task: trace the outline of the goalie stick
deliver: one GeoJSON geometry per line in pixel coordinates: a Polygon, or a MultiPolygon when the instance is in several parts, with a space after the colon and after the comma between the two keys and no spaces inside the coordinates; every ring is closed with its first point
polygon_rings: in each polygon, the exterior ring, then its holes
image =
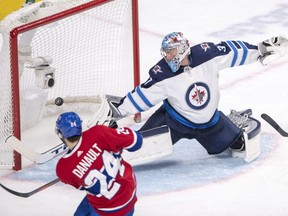
{"type": "MultiPolygon", "coordinates": [[[[0,183],[0,185],[3,189],[12,194],[20,197],[27,198],[51,186],[55,184],[60,181],[58,178],[55,179],[29,192],[22,192],[16,191],[7,187],[0,183]]],[[[143,131],[139,132],[142,134],[143,138],[148,138],[154,136],[163,134],[168,133],[169,137],[170,137],[169,129],[167,125],[162,125],[164,126],[161,126],[143,131]]],[[[22,153],[26,153],[22,155],[26,157],[29,159],[26,154],[28,153],[30,158],[31,155],[37,155],[40,153],[31,152],[32,150],[28,148],[29,149],[25,149],[23,146],[29,147],[21,143],[22,142],[15,137],[13,138],[10,137],[10,144],[15,145],[15,146],[22,145],[21,149],[22,153]],[[12,144],[12,142],[16,142],[16,144],[12,144]]],[[[171,144],[171,149],[172,147],[172,142],[171,144]]],[[[59,146],[62,144],[58,145],[59,146]]]]}
{"type": "Polygon", "coordinates": [[[263,113],[261,116],[264,120],[274,128],[278,133],[284,137],[288,137],[288,132],[284,131],[275,120],[271,118],[268,114],[263,113]]]}

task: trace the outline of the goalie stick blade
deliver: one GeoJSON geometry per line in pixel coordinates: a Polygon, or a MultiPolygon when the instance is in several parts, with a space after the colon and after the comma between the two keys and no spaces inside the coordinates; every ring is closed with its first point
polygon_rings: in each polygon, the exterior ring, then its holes
{"type": "Polygon", "coordinates": [[[60,181],[58,178],[53,180],[52,181],[47,183],[47,184],[41,186],[32,191],[28,192],[19,192],[11,189],[7,187],[0,183],[0,185],[3,189],[12,194],[20,197],[27,198],[47,188],[59,182],[60,181]]]}
{"type": "Polygon", "coordinates": [[[267,114],[263,113],[261,116],[264,120],[274,128],[278,133],[284,137],[288,137],[288,133],[281,128],[278,123],[267,114]]]}

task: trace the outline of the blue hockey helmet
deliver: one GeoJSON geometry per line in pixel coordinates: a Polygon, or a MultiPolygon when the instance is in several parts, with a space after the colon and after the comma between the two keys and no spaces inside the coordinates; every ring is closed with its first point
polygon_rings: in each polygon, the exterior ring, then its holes
{"type": "Polygon", "coordinates": [[[56,122],[56,126],[55,130],[57,135],[62,139],[65,138],[69,138],[75,136],[80,136],[82,132],[82,121],[81,119],[76,113],[72,112],[67,112],[62,114],[58,117],[58,118],[56,122]]]}
{"type": "Polygon", "coordinates": [[[189,42],[183,35],[183,33],[179,32],[173,32],[165,36],[162,42],[160,52],[161,50],[161,55],[162,55],[173,72],[175,72],[180,68],[181,62],[184,58],[186,55],[190,54],[190,47],[189,42]],[[171,51],[175,49],[177,51],[175,55],[172,59],[168,59],[167,57],[167,53],[173,52],[171,51]]]}

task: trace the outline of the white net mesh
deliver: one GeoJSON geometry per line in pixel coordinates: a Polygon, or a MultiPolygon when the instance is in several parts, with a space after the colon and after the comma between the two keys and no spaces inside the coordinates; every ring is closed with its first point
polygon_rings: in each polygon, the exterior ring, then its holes
{"type": "MultiPolygon", "coordinates": [[[[123,95],[134,87],[133,70],[132,27],[132,11],[131,0],[114,0],[72,15],[57,20],[63,11],[85,3],[90,3],[96,1],[54,0],[32,5],[15,12],[3,20],[0,25],[0,30],[3,40],[0,56],[1,85],[0,92],[0,128],[1,132],[0,139],[0,167],[13,165],[13,156],[11,148],[5,144],[5,139],[12,134],[14,125],[12,114],[12,99],[14,95],[13,85],[11,87],[10,32],[16,27],[32,23],[31,29],[20,34],[17,39],[19,55],[19,76],[21,115],[21,130],[28,130],[50,113],[56,113],[50,109],[57,106],[51,104],[56,97],[62,97],[66,101],[72,98],[74,102],[83,104],[83,98],[94,98],[103,94],[123,95]],[[48,56],[53,60],[50,66],[56,69],[53,78],[56,84],[51,88],[43,88],[35,83],[45,81],[35,73],[35,68],[31,68],[31,59],[48,56]],[[33,27],[37,20],[42,22],[42,18],[51,15],[55,16],[53,22],[45,23],[38,28],[33,27]],[[48,110],[45,104],[50,104],[48,110]]],[[[60,108],[56,107],[59,112],[65,111],[66,104],[60,108]]]]}

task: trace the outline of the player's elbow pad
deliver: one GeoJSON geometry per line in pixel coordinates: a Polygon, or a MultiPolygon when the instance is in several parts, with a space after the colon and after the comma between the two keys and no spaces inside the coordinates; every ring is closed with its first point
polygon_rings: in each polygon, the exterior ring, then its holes
{"type": "Polygon", "coordinates": [[[143,139],[142,135],[138,132],[135,131],[136,137],[136,142],[132,147],[128,148],[126,148],[127,151],[132,152],[136,151],[142,147],[143,139]]]}

